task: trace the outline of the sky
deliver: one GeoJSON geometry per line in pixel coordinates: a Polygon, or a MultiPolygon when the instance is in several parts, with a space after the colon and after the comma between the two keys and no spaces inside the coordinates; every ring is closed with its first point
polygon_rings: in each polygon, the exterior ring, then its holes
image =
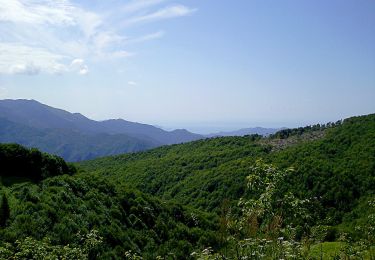
{"type": "Polygon", "coordinates": [[[46,104],[72,112],[79,112],[92,119],[99,120],[118,118],[161,126],[167,129],[182,128],[201,133],[258,126],[271,127],[292,127],[338,120],[350,116],[375,113],[375,0],[238,0],[234,1],[196,0],[0,0],[0,99],[34,99],[46,104]]]}

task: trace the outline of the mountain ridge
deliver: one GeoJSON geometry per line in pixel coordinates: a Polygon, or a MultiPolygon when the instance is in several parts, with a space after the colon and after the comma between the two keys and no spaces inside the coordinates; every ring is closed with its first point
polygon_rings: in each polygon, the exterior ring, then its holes
{"type": "Polygon", "coordinates": [[[192,133],[185,129],[176,129],[169,131],[164,130],[159,127],[143,123],[133,122],[122,119],[111,119],[99,121],[93,120],[80,113],[73,113],[41,103],[32,99],[5,99],[0,101],[0,142],[17,143],[30,147],[36,147],[46,152],[58,155],[69,161],[78,161],[92,159],[98,157],[145,150],[159,146],[184,143],[207,138],[232,135],[236,136],[256,133],[257,134],[267,135],[276,132],[276,129],[266,128],[249,128],[231,132],[222,132],[210,135],[203,135],[192,133]]]}
{"type": "Polygon", "coordinates": [[[122,119],[113,120],[97,121],[90,119],[79,113],[73,113],[46,105],[34,100],[29,100],[21,99],[15,100],[7,99],[5,100],[0,100],[0,142],[17,143],[30,147],[35,147],[47,152],[58,155],[69,161],[77,161],[91,159],[102,156],[141,151],[159,146],[187,142],[203,138],[203,136],[191,133],[186,130],[165,131],[155,126],[127,121],[122,119]]]}

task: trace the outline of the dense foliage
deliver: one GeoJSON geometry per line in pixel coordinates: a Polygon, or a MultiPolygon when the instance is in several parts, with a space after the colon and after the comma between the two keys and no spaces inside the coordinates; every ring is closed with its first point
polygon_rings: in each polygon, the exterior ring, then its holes
{"type": "Polygon", "coordinates": [[[315,197],[319,202],[320,208],[314,208],[315,212],[319,214],[318,219],[324,219],[325,224],[334,225],[340,223],[345,213],[351,211],[357,205],[360,197],[375,196],[375,114],[367,116],[350,118],[345,120],[342,124],[326,130],[324,138],[313,142],[309,142],[290,147],[279,152],[271,154],[267,157],[268,161],[272,162],[281,167],[294,167],[297,173],[285,183],[285,187],[290,187],[300,197],[315,197]]]}
{"type": "Polygon", "coordinates": [[[91,161],[84,162],[80,165],[88,171],[101,173],[110,172],[119,182],[123,181],[131,184],[144,192],[157,195],[165,199],[174,199],[178,201],[201,209],[219,212],[222,202],[226,200],[236,201],[241,197],[251,197],[251,191],[247,191],[244,180],[255,161],[261,158],[282,168],[294,167],[296,173],[282,185],[283,192],[291,191],[301,199],[314,198],[316,204],[312,211],[315,223],[323,222],[328,225],[336,225],[340,223],[345,214],[353,209],[361,197],[375,194],[375,114],[366,116],[356,117],[322,126],[307,127],[294,130],[283,130],[267,139],[259,136],[231,137],[209,139],[176,146],[164,147],[141,153],[103,158],[91,161]]]}
{"type": "MultiPolygon", "coordinates": [[[[36,183],[24,182],[2,187],[0,210],[0,259],[13,257],[17,259],[40,259],[62,257],[66,259],[76,258],[80,259],[91,258],[111,258],[122,259],[127,251],[131,250],[148,259],[154,259],[159,255],[172,255],[179,259],[184,258],[194,250],[208,245],[219,246],[214,231],[218,229],[216,216],[190,209],[174,203],[167,203],[143,194],[126,186],[117,184],[116,180],[104,175],[88,174],[80,174],[71,176],[65,174],[49,178],[36,183]],[[95,237],[95,246],[85,247],[88,237],[95,237]]],[[[26,167],[30,167],[39,161],[39,157],[33,154],[40,154],[42,158],[39,171],[30,171],[28,177],[40,177],[38,173],[44,173],[43,177],[56,175],[54,167],[43,167],[50,162],[45,154],[41,154],[36,150],[29,150],[17,145],[2,145],[2,161],[9,167],[19,167],[27,172],[26,167]]],[[[62,159],[58,169],[66,165],[62,159]]],[[[9,174],[18,172],[9,170],[9,174]]]]}
{"type": "Polygon", "coordinates": [[[308,220],[311,216],[308,208],[314,205],[314,201],[308,199],[300,200],[291,192],[281,193],[283,183],[295,173],[293,169],[280,170],[271,165],[258,161],[250,168],[250,173],[247,177],[247,187],[256,194],[252,199],[241,198],[238,205],[243,213],[234,217],[228,212],[222,216],[221,226],[222,234],[227,242],[223,250],[216,252],[211,248],[207,248],[200,252],[192,253],[199,259],[370,259],[374,259],[375,253],[375,197],[367,201],[367,209],[372,212],[366,216],[366,222],[356,226],[357,230],[365,234],[361,238],[353,240],[346,233],[342,233],[337,242],[323,242],[330,233],[329,227],[322,225],[310,226],[308,220]]]}
{"type": "Polygon", "coordinates": [[[15,185],[8,192],[8,196],[11,200],[11,214],[6,226],[0,233],[5,242],[13,243],[17,240],[22,240],[31,237],[37,240],[49,240],[52,245],[73,245],[79,248],[81,241],[79,235],[87,235],[92,229],[97,230],[103,241],[93,254],[104,258],[113,257],[121,258],[127,250],[132,250],[149,259],[153,259],[158,255],[164,255],[173,254],[180,259],[194,250],[199,245],[203,246],[216,243],[213,231],[215,226],[208,216],[195,211],[191,211],[177,204],[164,204],[159,201],[127,188],[121,188],[107,182],[104,178],[88,176],[80,177],[72,177],[64,176],[46,180],[38,185],[15,185]]]}
{"type": "Polygon", "coordinates": [[[71,175],[77,171],[74,166],[65,162],[62,158],[44,153],[43,153],[36,149],[28,149],[16,144],[0,144],[0,179],[6,182],[10,179],[25,178],[34,181],[38,181],[49,177],[66,174],[71,175]]]}
{"type": "Polygon", "coordinates": [[[78,164],[88,172],[109,173],[120,182],[128,183],[144,192],[157,195],[164,199],[174,199],[182,203],[206,210],[218,210],[224,199],[239,199],[245,191],[244,180],[247,175],[249,166],[253,164],[256,158],[265,156],[269,148],[254,142],[261,136],[252,136],[250,137],[231,137],[207,139],[181,145],[166,146],[145,152],[103,158],[78,164]]]}
{"type": "Polygon", "coordinates": [[[9,182],[0,193],[0,254],[3,258],[26,259],[67,259],[71,258],[82,259],[155,259],[159,256],[174,259],[210,259],[287,258],[292,259],[321,258],[325,255],[334,258],[360,257],[365,259],[374,257],[375,201],[375,114],[349,119],[332,124],[283,131],[267,138],[256,135],[241,137],[212,138],[179,145],[166,146],[144,152],[97,159],[76,164],[80,172],[74,174],[63,160],[15,145],[2,145],[0,158],[9,169],[21,169],[8,171],[5,178],[39,176],[32,182],[9,182]],[[60,162],[59,167],[45,167],[53,164],[50,160],[60,162]],[[62,169],[64,164],[68,170],[56,173],[56,169],[62,169]]]}

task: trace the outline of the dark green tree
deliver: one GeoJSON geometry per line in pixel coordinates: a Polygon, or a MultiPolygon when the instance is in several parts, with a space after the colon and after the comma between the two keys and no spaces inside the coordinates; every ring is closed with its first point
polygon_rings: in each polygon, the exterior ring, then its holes
{"type": "Polygon", "coordinates": [[[5,194],[3,194],[2,198],[2,202],[0,208],[0,225],[1,227],[5,227],[6,225],[6,223],[9,218],[10,214],[10,210],[8,200],[5,194]]]}

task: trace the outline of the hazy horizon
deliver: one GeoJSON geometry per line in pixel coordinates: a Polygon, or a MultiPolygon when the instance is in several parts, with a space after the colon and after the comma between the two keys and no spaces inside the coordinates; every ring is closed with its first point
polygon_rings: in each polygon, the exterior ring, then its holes
{"type": "Polygon", "coordinates": [[[82,114],[96,120],[116,118],[156,125],[166,128],[185,128],[193,132],[206,133],[252,127],[291,127],[333,121],[352,116],[375,113],[375,2],[368,0],[299,1],[291,0],[280,2],[253,1],[243,0],[233,3],[218,1],[131,0],[127,1],[113,0],[109,1],[67,0],[60,1],[0,0],[0,48],[0,99],[34,99],[51,106],[82,114]]]}
{"type": "MultiPolygon", "coordinates": [[[[325,124],[329,122],[334,122],[353,116],[359,116],[363,114],[348,115],[345,117],[328,119],[324,121],[316,121],[308,120],[297,122],[244,122],[235,122],[213,121],[191,122],[159,122],[155,121],[151,122],[139,121],[135,120],[135,121],[128,120],[127,118],[93,118],[84,114],[79,111],[70,111],[60,107],[55,107],[53,108],[62,109],[70,113],[79,113],[88,118],[92,120],[99,121],[114,119],[122,119],[128,121],[151,125],[162,129],[168,131],[179,129],[185,129],[191,132],[204,135],[213,134],[221,132],[228,132],[235,131],[247,128],[255,128],[259,127],[264,128],[271,128],[275,129],[280,128],[290,128],[303,127],[308,125],[321,124],[325,124]]],[[[46,104],[42,103],[43,104],[52,107],[50,104],[46,104]]],[[[22,100],[31,100],[29,99],[19,99],[22,100]]],[[[18,100],[16,99],[8,99],[11,100],[18,100]]],[[[38,100],[33,100],[38,102],[38,100]]]]}

